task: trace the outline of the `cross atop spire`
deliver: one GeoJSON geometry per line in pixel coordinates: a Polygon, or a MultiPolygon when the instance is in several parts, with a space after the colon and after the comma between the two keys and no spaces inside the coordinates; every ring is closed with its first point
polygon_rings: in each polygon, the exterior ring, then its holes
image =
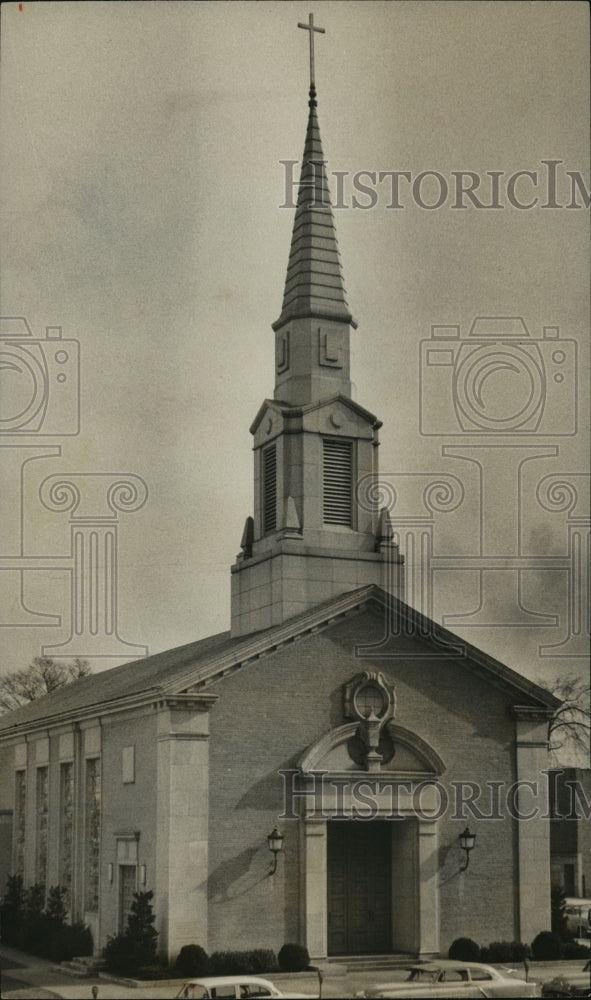
{"type": "Polygon", "coordinates": [[[299,23],[298,27],[310,32],[310,68],[311,78],[308,121],[290,252],[281,315],[272,327],[276,332],[288,322],[298,319],[325,319],[356,327],[346,301],[326,170],[316,110],[316,92],[314,82],[314,32],[324,33],[325,29],[315,26],[313,14],[309,13],[309,23],[299,23]]]}
{"type": "Polygon", "coordinates": [[[310,59],[310,86],[311,92],[315,87],[314,64],[314,33],[325,33],[325,29],[314,25],[314,17],[312,13],[309,13],[309,23],[298,23],[298,28],[304,29],[309,31],[310,59]]]}

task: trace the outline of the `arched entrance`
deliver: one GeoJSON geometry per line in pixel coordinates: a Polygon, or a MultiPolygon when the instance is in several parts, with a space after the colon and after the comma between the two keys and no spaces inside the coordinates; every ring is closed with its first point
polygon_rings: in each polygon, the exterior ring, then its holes
{"type": "Polygon", "coordinates": [[[302,916],[309,955],[317,959],[329,956],[402,952],[425,956],[439,954],[437,818],[440,801],[437,789],[429,785],[444,771],[444,764],[434,750],[419,737],[396,724],[389,728],[399,750],[395,758],[401,769],[382,768],[377,774],[359,769],[345,752],[358,727],[353,723],[336,728],[307,750],[300,761],[296,797],[299,807],[302,837],[302,916]]]}

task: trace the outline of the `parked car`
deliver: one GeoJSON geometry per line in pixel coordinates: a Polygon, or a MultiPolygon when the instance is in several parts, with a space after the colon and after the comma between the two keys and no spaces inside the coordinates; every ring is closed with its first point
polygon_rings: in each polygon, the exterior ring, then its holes
{"type": "Polygon", "coordinates": [[[355,995],[360,998],[430,998],[535,997],[539,996],[537,984],[513,976],[509,970],[502,972],[491,966],[479,963],[468,963],[450,960],[438,960],[415,965],[405,970],[410,974],[402,981],[376,984],[355,995]]]}
{"type": "Polygon", "coordinates": [[[292,1000],[304,1000],[318,995],[289,992],[283,993],[270,981],[264,978],[245,976],[228,976],[226,977],[204,977],[187,980],[175,996],[184,1000],[229,1000],[247,1000],[247,998],[292,998],[292,1000]]]}
{"type": "Polygon", "coordinates": [[[585,898],[576,898],[570,897],[565,899],[565,906],[564,910],[567,920],[567,929],[580,938],[587,938],[591,937],[591,899],[585,898]]]}
{"type": "Polygon", "coordinates": [[[591,997],[591,960],[588,960],[581,971],[577,972],[568,972],[553,979],[542,984],[542,997],[591,997]]]}

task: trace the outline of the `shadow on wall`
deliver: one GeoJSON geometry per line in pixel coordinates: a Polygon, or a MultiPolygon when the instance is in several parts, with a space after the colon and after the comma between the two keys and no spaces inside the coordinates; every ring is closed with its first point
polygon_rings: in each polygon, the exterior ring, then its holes
{"type": "Polygon", "coordinates": [[[208,886],[210,901],[214,904],[221,904],[246,894],[268,877],[268,851],[265,844],[260,847],[247,848],[239,854],[217,866],[209,877],[208,886]],[[258,860],[253,864],[256,856],[258,860]]]}
{"type": "MultiPolygon", "coordinates": [[[[296,765],[297,755],[294,755],[285,762],[279,763],[262,777],[248,788],[236,804],[236,809],[251,809],[277,816],[284,810],[284,803],[283,799],[284,785],[280,770],[294,769],[296,765]]],[[[270,820],[272,826],[274,821],[270,820]]]]}

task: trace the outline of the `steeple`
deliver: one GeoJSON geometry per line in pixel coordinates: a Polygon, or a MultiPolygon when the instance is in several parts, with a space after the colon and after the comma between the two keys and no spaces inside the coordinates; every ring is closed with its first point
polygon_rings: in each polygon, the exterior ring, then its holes
{"type": "Polygon", "coordinates": [[[332,207],[317,115],[317,103],[314,73],[314,38],[316,33],[324,33],[324,29],[315,26],[312,13],[307,23],[301,23],[297,26],[310,32],[310,70],[309,111],[293,229],[281,314],[272,327],[275,332],[276,376],[274,399],[293,404],[306,404],[336,393],[351,396],[350,367],[350,327],[356,328],[346,300],[332,207]]]}
{"type": "Polygon", "coordinates": [[[346,300],[316,109],[317,105],[314,79],[313,36],[318,30],[310,14],[309,23],[298,26],[309,30],[311,79],[308,122],[281,316],[275,323],[275,398],[264,401],[250,429],[254,439],[254,516],[247,517],[240,552],[232,569],[232,635],[244,635],[278,624],[320,602],[367,584],[377,584],[398,594],[403,570],[386,511],[378,511],[375,500],[379,419],[351,400],[349,330],[356,327],[346,300]]]}
{"type": "Polygon", "coordinates": [[[276,332],[292,319],[311,318],[337,320],[356,327],[347,304],[329,190],[316,109],[317,104],[315,87],[312,83],[309,94],[309,113],[298,194],[281,315],[272,326],[276,332]]]}

